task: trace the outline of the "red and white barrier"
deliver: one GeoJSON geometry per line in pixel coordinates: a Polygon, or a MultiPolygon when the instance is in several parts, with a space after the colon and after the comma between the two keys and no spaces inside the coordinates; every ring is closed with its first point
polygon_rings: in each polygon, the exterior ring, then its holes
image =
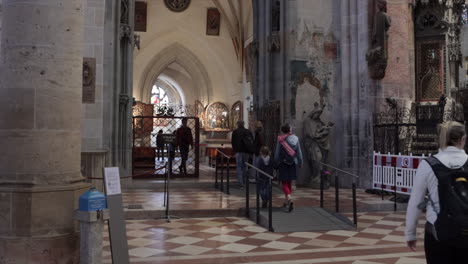
{"type": "Polygon", "coordinates": [[[384,154],[374,152],[373,159],[373,189],[376,189],[390,191],[395,191],[402,194],[410,194],[414,181],[415,174],[418,167],[421,162],[427,156],[411,156],[384,154]]]}

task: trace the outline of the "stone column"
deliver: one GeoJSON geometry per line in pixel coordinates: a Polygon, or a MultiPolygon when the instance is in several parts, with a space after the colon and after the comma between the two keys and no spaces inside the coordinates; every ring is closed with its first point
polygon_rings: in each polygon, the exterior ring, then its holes
{"type": "MultiPolygon", "coordinates": [[[[366,188],[370,185],[372,179],[371,174],[372,147],[371,122],[373,105],[371,107],[369,77],[365,56],[368,46],[367,2],[359,0],[341,1],[341,87],[337,87],[337,94],[339,102],[340,115],[336,116],[336,120],[335,131],[343,131],[343,137],[336,137],[335,148],[336,158],[338,166],[347,170],[360,176],[358,186],[366,188]]],[[[347,177],[340,181],[342,186],[350,186],[353,178],[347,177]]]]}
{"type": "Polygon", "coordinates": [[[81,129],[82,54],[83,40],[83,0],[27,0],[21,1],[3,0],[0,65],[0,145],[3,153],[0,158],[0,263],[78,263],[79,242],[73,217],[78,198],[86,186],[80,173],[81,129]]]}

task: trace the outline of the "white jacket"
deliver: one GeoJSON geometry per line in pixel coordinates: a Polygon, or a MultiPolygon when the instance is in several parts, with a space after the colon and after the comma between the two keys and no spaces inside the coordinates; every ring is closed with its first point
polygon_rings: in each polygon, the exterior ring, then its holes
{"type": "MultiPolygon", "coordinates": [[[[431,199],[434,204],[434,207],[431,202],[427,202],[427,207],[426,218],[428,222],[434,224],[437,219],[437,212],[440,212],[440,208],[438,190],[438,181],[430,165],[426,161],[422,161],[417,170],[407,210],[406,219],[406,228],[405,232],[406,240],[409,241],[417,240],[417,235],[416,230],[420,216],[422,212],[418,207],[424,200],[425,196],[428,190],[431,199]]],[[[443,150],[441,150],[434,156],[446,166],[453,169],[462,167],[468,161],[468,156],[464,150],[451,146],[443,150]]]]}

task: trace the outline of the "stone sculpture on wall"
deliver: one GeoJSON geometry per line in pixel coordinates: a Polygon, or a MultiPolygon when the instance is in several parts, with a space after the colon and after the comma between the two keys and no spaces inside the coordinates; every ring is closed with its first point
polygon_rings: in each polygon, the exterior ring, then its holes
{"type": "Polygon", "coordinates": [[[374,23],[371,42],[371,47],[366,56],[370,72],[371,78],[379,80],[384,78],[387,65],[388,53],[388,37],[387,32],[391,25],[391,19],[386,12],[387,12],[387,0],[375,0],[377,5],[377,12],[374,19],[374,23]]]}
{"type": "MultiPolygon", "coordinates": [[[[304,145],[306,154],[306,158],[312,171],[307,179],[305,179],[305,184],[315,188],[320,188],[320,173],[322,172],[323,166],[319,162],[328,163],[328,155],[330,147],[329,141],[330,131],[334,124],[329,121],[327,125],[320,119],[325,107],[325,103],[320,106],[318,102],[314,102],[314,108],[307,116],[304,120],[303,127],[304,145]]],[[[326,181],[326,187],[328,184],[326,181]]]]}

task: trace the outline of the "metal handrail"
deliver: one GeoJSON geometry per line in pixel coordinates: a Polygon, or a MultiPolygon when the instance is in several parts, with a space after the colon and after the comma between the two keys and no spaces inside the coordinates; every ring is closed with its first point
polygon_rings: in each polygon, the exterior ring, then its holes
{"type": "MultiPolygon", "coordinates": [[[[274,177],[263,171],[251,164],[245,161],[245,165],[253,169],[259,173],[267,177],[268,178],[269,190],[268,189],[270,200],[269,198],[268,205],[268,230],[272,232],[274,231],[272,221],[273,223],[272,216],[272,204],[273,196],[272,185],[272,181],[274,177]]],[[[257,224],[260,224],[260,214],[259,193],[258,174],[256,174],[256,179],[255,183],[257,187],[256,196],[256,220],[257,224]]],[[[247,175],[246,186],[246,217],[249,218],[250,214],[249,200],[250,198],[249,188],[250,182],[249,178],[247,175]]]]}
{"type": "MultiPolygon", "coordinates": [[[[217,149],[217,155],[220,154],[221,156],[221,171],[220,188],[221,192],[224,192],[224,171],[226,168],[226,194],[230,196],[230,161],[233,157],[227,155],[218,148],[217,149]],[[228,160],[224,163],[224,159],[228,160]]],[[[218,186],[218,157],[216,157],[216,161],[215,184],[215,188],[219,187],[218,186]]]]}
{"type": "Polygon", "coordinates": [[[250,167],[260,173],[264,175],[265,176],[269,177],[270,179],[274,179],[275,177],[270,175],[259,169],[253,165],[247,162],[244,163],[249,167],[250,167]]]}
{"type": "Polygon", "coordinates": [[[229,158],[233,158],[233,156],[229,156],[222,152],[221,150],[217,149],[217,152],[224,156],[224,157],[229,158]]]}
{"type": "Polygon", "coordinates": [[[347,174],[356,178],[360,178],[361,177],[357,175],[346,171],[340,169],[332,165],[328,164],[318,161],[318,163],[322,164],[323,165],[331,168],[343,173],[347,174]]]}
{"type": "MultiPolygon", "coordinates": [[[[353,221],[356,228],[357,226],[357,207],[356,188],[356,184],[354,180],[353,179],[352,188],[352,193],[353,215],[353,221]]],[[[340,211],[339,206],[339,177],[336,173],[335,176],[335,209],[337,213],[340,211]]],[[[324,206],[324,174],[322,170],[320,177],[320,207],[323,208],[324,206]]],[[[342,172],[349,175],[354,177],[355,178],[360,178],[359,176],[340,169],[328,164],[318,161],[319,163],[323,165],[334,169],[337,171],[342,172]]]]}

